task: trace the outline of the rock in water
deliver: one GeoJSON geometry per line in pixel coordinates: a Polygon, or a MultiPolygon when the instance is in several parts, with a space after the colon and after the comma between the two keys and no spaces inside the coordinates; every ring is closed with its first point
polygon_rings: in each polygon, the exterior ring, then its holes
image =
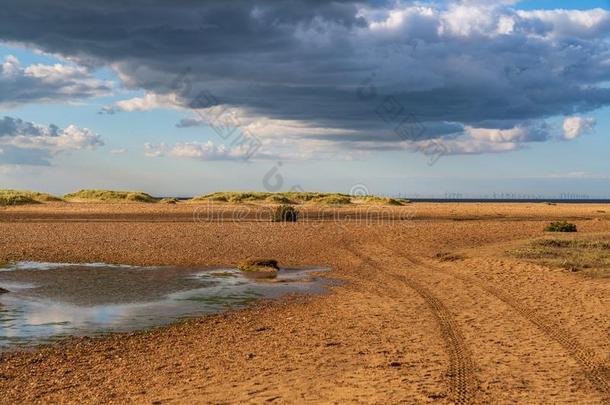
{"type": "Polygon", "coordinates": [[[0,288],[0,294],[6,293],[10,292],[9,291],[2,288],[0,288]]]}
{"type": "Polygon", "coordinates": [[[256,260],[247,260],[239,263],[238,269],[245,272],[261,272],[276,273],[279,269],[277,260],[271,259],[260,259],[256,260]]]}

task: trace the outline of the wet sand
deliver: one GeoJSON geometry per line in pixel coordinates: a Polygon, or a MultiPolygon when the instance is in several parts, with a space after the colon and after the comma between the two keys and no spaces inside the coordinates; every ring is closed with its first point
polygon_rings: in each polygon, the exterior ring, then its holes
{"type": "Polygon", "coordinates": [[[288,298],[225,314],[201,318],[146,332],[114,335],[95,339],[74,339],[61,345],[27,353],[0,354],[0,403],[126,403],[234,403],[271,401],[277,403],[607,403],[610,399],[610,282],[520,261],[503,253],[512,246],[543,235],[542,229],[549,220],[568,219],[578,224],[579,234],[610,233],[610,206],[565,204],[414,204],[400,208],[376,208],[371,211],[384,213],[373,225],[354,220],[355,208],[343,209],[329,217],[327,212],[306,223],[282,224],[259,222],[250,210],[243,222],[208,222],[193,206],[61,204],[11,208],[0,210],[0,261],[32,260],[50,262],[99,262],[142,265],[226,266],[249,257],[274,257],[287,266],[318,266],[332,268],[332,277],[347,281],[327,296],[288,298]],[[458,253],[462,259],[442,262],[435,256],[439,253],[458,253]]]}

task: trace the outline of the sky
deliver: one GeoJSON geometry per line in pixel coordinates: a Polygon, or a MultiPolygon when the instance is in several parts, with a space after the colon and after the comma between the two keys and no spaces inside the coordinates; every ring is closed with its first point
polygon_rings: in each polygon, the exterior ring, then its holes
{"type": "Polygon", "coordinates": [[[288,191],[297,190],[398,195],[414,197],[610,198],[610,6],[610,1],[501,0],[425,1],[343,1],[296,0],[284,1],[232,0],[124,1],[28,0],[0,2],[0,188],[30,189],[61,194],[84,188],[139,190],[160,196],[193,196],[221,190],[288,191]]]}

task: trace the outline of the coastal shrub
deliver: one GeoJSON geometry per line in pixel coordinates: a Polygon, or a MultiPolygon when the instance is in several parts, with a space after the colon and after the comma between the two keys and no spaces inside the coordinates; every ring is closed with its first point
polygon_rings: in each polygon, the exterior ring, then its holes
{"type": "Polygon", "coordinates": [[[577,232],[577,228],[575,224],[564,221],[556,221],[558,222],[553,222],[546,227],[545,230],[547,232],[577,232]]]}
{"type": "Polygon", "coordinates": [[[142,192],[126,191],[104,190],[79,190],[79,191],[65,195],[63,199],[70,201],[95,202],[136,202],[153,203],[158,200],[148,194],[142,192]]]}
{"type": "Polygon", "coordinates": [[[293,207],[289,205],[281,205],[276,207],[273,213],[272,218],[272,222],[297,222],[299,214],[297,210],[293,207]]]}

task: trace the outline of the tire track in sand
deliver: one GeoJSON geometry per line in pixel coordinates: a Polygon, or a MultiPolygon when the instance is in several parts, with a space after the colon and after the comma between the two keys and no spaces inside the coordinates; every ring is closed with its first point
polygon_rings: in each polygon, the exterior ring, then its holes
{"type": "MultiPolygon", "coordinates": [[[[396,279],[401,281],[420,296],[429,308],[439,326],[441,334],[446,346],[449,357],[449,367],[446,375],[448,380],[449,390],[453,403],[461,405],[474,403],[478,386],[478,380],[475,373],[475,366],[462,334],[452,314],[444,304],[428,289],[410,277],[404,275],[390,274],[396,279]]],[[[380,267],[373,260],[351,249],[346,249],[372,267],[376,268],[380,267]]]]}
{"type": "Polygon", "coordinates": [[[413,257],[392,249],[396,255],[397,254],[415,265],[434,271],[441,272],[461,280],[466,283],[481,289],[507,305],[528,321],[535,325],[544,335],[560,344],[564,349],[582,368],[586,377],[597,391],[603,395],[604,402],[610,403],[610,370],[599,360],[595,352],[581,345],[575,337],[555,322],[548,321],[526,306],[522,304],[512,295],[486,283],[468,276],[451,273],[446,270],[426,263],[413,257]]]}

